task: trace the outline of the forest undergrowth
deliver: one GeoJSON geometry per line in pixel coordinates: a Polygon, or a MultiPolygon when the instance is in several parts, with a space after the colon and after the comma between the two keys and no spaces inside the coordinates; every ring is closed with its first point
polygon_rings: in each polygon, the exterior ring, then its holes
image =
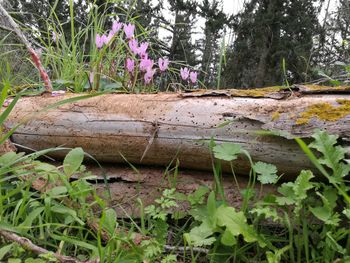
{"type": "MultiPolygon", "coordinates": [[[[248,152],[238,144],[210,141],[206,142],[213,157],[213,184],[209,187],[200,187],[191,194],[184,195],[174,187],[161,190],[162,194],[153,205],[146,206],[138,199],[139,218],[126,217],[122,218],[108,204],[109,182],[105,181],[105,195],[99,196],[96,191],[97,178],[83,165],[84,158],[92,158],[80,147],[72,149],[60,148],[47,149],[28,154],[17,152],[8,152],[0,156],[0,261],[13,263],[54,262],[264,262],[272,263],[285,262],[350,262],[350,186],[349,181],[350,163],[346,156],[346,149],[338,144],[338,136],[318,130],[313,134],[311,143],[307,144],[301,139],[295,139],[306,156],[313,164],[317,172],[302,170],[295,180],[286,182],[275,165],[253,160],[248,152]],[[240,156],[250,161],[249,183],[245,188],[239,188],[239,176],[232,172],[232,186],[240,189],[242,204],[239,209],[230,206],[225,197],[220,166],[222,162],[234,162],[240,156]],[[56,166],[43,160],[51,151],[69,151],[62,163],[56,166]],[[257,184],[261,184],[260,193],[268,185],[273,185],[278,192],[266,194],[262,199],[256,189],[257,184]],[[188,210],[179,212],[179,202],[188,203],[188,210]]],[[[8,45],[5,40],[13,37],[10,32],[0,44],[5,45],[8,51],[3,53],[0,68],[1,105],[0,128],[18,101],[22,96],[30,96],[48,92],[54,97],[66,93],[85,93],[81,96],[63,100],[44,109],[46,111],[62,105],[102,94],[121,92],[138,93],[157,92],[159,85],[170,91],[205,87],[198,77],[202,72],[180,61],[171,61],[158,51],[149,34],[127,10],[122,10],[118,16],[112,16],[107,10],[90,9],[87,26],[78,30],[72,18],[69,33],[65,32],[53,8],[47,23],[47,31],[37,33],[33,46],[41,46],[36,51],[49,77],[53,88],[49,90],[34,74],[25,76],[19,72],[14,73],[9,57],[15,54],[17,45],[8,45]]],[[[22,123],[10,130],[1,129],[1,145],[22,123]]],[[[286,66],[284,59],[282,71],[286,77],[285,86],[289,86],[286,66]]],[[[73,7],[74,1],[70,1],[70,16],[74,18],[73,7]]],[[[225,51],[223,47],[220,61],[225,62],[225,51]]],[[[175,166],[172,173],[178,173],[175,166]]]]}

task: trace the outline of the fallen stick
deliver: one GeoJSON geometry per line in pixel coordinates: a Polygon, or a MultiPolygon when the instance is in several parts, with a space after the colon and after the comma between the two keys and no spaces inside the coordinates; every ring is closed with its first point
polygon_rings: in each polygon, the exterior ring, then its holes
{"type": "Polygon", "coordinates": [[[48,254],[56,259],[60,262],[65,263],[98,263],[99,261],[97,258],[96,260],[80,261],[73,257],[68,256],[64,256],[57,253],[54,253],[41,247],[36,245],[30,240],[28,238],[22,237],[12,232],[7,231],[0,229],[0,235],[2,236],[8,241],[16,242],[24,248],[33,252],[39,255],[42,254],[48,254]]]}

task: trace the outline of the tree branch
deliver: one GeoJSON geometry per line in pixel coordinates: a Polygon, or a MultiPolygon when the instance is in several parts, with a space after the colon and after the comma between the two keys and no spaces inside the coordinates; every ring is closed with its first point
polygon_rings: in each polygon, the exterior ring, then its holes
{"type": "Polygon", "coordinates": [[[57,253],[54,253],[36,245],[31,242],[28,238],[22,237],[14,233],[3,230],[0,229],[0,235],[4,237],[6,240],[15,242],[22,246],[24,248],[33,252],[37,254],[49,254],[60,262],[65,263],[98,263],[99,261],[98,259],[94,260],[82,261],[80,261],[75,258],[68,256],[64,256],[57,253]]]}
{"type": "Polygon", "coordinates": [[[27,39],[20,29],[18,25],[13,19],[2,5],[2,1],[0,1],[0,16],[6,19],[9,24],[12,28],[12,31],[16,34],[19,39],[25,46],[30,54],[32,59],[36,66],[45,84],[46,91],[52,92],[52,85],[49,77],[40,60],[40,58],[33,48],[31,44],[27,39]]]}

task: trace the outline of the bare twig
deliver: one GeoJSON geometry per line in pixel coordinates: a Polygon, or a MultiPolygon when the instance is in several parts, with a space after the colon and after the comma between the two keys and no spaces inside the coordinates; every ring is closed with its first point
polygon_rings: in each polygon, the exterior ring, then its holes
{"type": "Polygon", "coordinates": [[[60,262],[67,263],[98,263],[99,261],[98,259],[94,260],[82,261],[80,261],[75,258],[68,256],[64,256],[57,253],[54,253],[45,249],[34,244],[28,239],[24,237],[22,237],[14,233],[3,230],[0,229],[0,235],[4,237],[6,240],[15,242],[22,246],[24,248],[33,252],[37,254],[49,254],[60,262]]]}
{"type": "Polygon", "coordinates": [[[25,46],[30,54],[32,59],[38,70],[42,79],[44,82],[46,90],[47,91],[51,92],[52,90],[52,85],[49,77],[46,71],[42,65],[39,55],[36,53],[31,44],[27,39],[20,29],[18,25],[13,19],[2,5],[2,1],[0,1],[0,16],[6,19],[6,20],[12,28],[12,31],[16,34],[19,39],[25,46]]]}
{"type": "Polygon", "coordinates": [[[189,247],[176,246],[164,245],[164,249],[170,251],[177,251],[182,252],[192,250],[192,251],[206,254],[209,254],[209,249],[202,248],[196,247],[192,247],[192,249],[189,247]]]}

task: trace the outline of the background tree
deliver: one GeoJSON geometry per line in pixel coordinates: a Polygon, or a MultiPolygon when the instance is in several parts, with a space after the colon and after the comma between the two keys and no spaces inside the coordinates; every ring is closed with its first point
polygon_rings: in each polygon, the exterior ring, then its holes
{"type": "Polygon", "coordinates": [[[169,54],[170,60],[175,61],[184,61],[188,64],[193,66],[197,64],[197,62],[194,51],[195,47],[192,41],[192,31],[194,24],[196,20],[197,8],[197,3],[192,0],[172,0],[168,2],[170,6],[170,10],[173,14],[174,18],[174,23],[170,25],[170,30],[172,33],[170,50],[169,54]]]}
{"type": "Polygon", "coordinates": [[[199,6],[199,16],[205,20],[204,28],[203,29],[204,33],[204,37],[199,42],[199,49],[202,53],[201,64],[201,70],[203,74],[201,79],[203,83],[207,86],[211,87],[215,87],[216,83],[215,84],[216,79],[218,66],[220,55],[220,47],[219,43],[223,36],[223,31],[224,27],[228,24],[229,20],[228,16],[223,12],[222,1],[216,0],[208,1],[210,0],[204,0],[199,6]]]}
{"type": "Polygon", "coordinates": [[[245,87],[259,87],[271,85],[279,85],[283,83],[285,77],[282,68],[282,63],[283,59],[286,61],[288,78],[293,82],[299,82],[304,80],[308,70],[307,63],[311,55],[313,44],[312,38],[317,34],[318,24],[316,8],[313,1],[299,0],[253,0],[246,4],[244,10],[236,16],[232,27],[235,33],[235,39],[230,48],[228,55],[229,59],[223,75],[226,86],[245,87]]]}

